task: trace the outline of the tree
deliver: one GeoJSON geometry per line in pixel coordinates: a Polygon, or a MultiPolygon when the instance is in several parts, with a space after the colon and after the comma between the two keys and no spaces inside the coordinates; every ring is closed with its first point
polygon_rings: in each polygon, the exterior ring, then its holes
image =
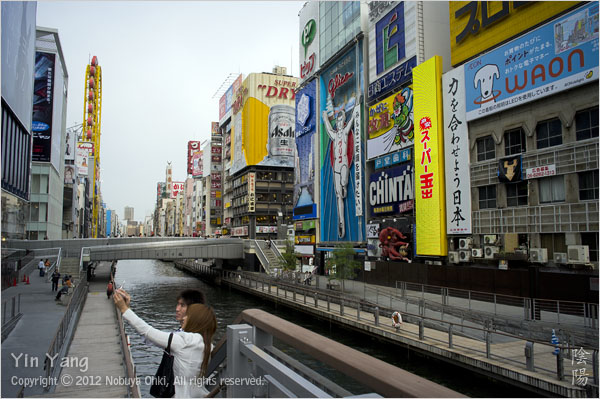
{"type": "Polygon", "coordinates": [[[352,279],[356,277],[356,271],[361,267],[361,262],[355,259],[356,254],[351,243],[343,243],[333,251],[332,255],[333,256],[326,261],[326,269],[329,271],[328,280],[337,279],[341,281],[342,285],[342,291],[344,291],[344,279],[352,279]]]}
{"type": "Polygon", "coordinates": [[[283,270],[288,271],[295,271],[297,266],[297,255],[295,252],[295,248],[293,242],[287,239],[286,243],[286,247],[285,252],[282,252],[282,259],[279,260],[279,265],[283,270]]]}

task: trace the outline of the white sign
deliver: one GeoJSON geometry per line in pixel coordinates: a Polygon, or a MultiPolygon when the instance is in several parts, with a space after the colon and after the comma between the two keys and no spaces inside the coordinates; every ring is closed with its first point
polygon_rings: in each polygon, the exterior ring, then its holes
{"type": "Polygon", "coordinates": [[[300,73],[301,83],[309,79],[316,72],[319,67],[319,2],[307,2],[299,13],[299,19],[300,39],[299,53],[300,73]]]}
{"type": "Polygon", "coordinates": [[[78,142],[76,152],[76,163],[78,174],[82,176],[88,176],[89,159],[93,156],[94,150],[94,144],[91,142],[78,142]]]}
{"type": "Polygon", "coordinates": [[[444,112],[444,139],[445,161],[447,232],[447,234],[471,234],[472,230],[471,213],[470,162],[469,141],[466,114],[464,66],[461,66],[443,75],[442,80],[444,112]]]}
{"type": "Polygon", "coordinates": [[[355,171],[355,196],[356,200],[355,203],[356,213],[355,211],[356,216],[363,216],[362,185],[363,175],[362,168],[362,137],[361,133],[362,107],[359,101],[356,105],[359,109],[355,118],[354,119],[354,137],[355,153],[354,157],[355,171]]]}
{"type": "Polygon", "coordinates": [[[248,174],[248,212],[255,212],[256,196],[255,192],[256,182],[255,172],[251,172],[249,173],[248,174]]]}
{"type": "Polygon", "coordinates": [[[554,164],[543,166],[531,168],[526,169],[526,179],[530,179],[544,177],[552,176],[556,175],[556,168],[554,164]]]}
{"type": "Polygon", "coordinates": [[[296,252],[303,255],[314,255],[314,246],[312,245],[295,245],[295,252],[296,252]]]}
{"type": "Polygon", "coordinates": [[[171,197],[173,199],[175,199],[179,193],[179,192],[184,190],[184,182],[172,182],[172,186],[171,197]]]}
{"type": "Polygon", "coordinates": [[[366,225],[367,237],[368,238],[378,238],[379,236],[379,229],[380,227],[379,223],[370,223],[366,225]]]}
{"type": "Polygon", "coordinates": [[[242,226],[240,227],[236,227],[232,228],[232,236],[247,236],[248,234],[248,226],[242,226]]]}

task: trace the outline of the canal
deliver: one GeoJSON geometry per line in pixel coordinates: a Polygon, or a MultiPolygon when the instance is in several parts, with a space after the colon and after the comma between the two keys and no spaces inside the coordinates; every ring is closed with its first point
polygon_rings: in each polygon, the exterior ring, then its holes
{"type": "MultiPolygon", "coordinates": [[[[498,382],[449,364],[419,355],[404,348],[387,344],[361,334],[349,331],[290,309],[236,291],[210,285],[186,273],[175,268],[173,263],[150,260],[125,260],[118,263],[115,279],[117,286],[124,283],[124,287],[132,296],[131,308],[144,320],[154,327],[166,331],[174,331],[178,326],[175,317],[176,298],[179,292],[185,289],[198,289],[205,293],[208,303],[215,311],[218,323],[218,329],[215,338],[215,343],[225,334],[226,326],[232,322],[241,311],[248,308],[259,308],[325,336],[394,365],[472,397],[532,397],[532,393],[498,382]]],[[[144,343],[140,336],[126,323],[126,331],[130,338],[132,356],[136,366],[137,375],[143,381],[145,377],[154,375],[162,356],[162,350],[152,345],[144,343]]],[[[275,346],[356,395],[373,391],[344,376],[320,362],[296,351],[275,340],[275,346]]],[[[140,388],[143,397],[151,397],[148,386],[143,384],[140,388]]]]}

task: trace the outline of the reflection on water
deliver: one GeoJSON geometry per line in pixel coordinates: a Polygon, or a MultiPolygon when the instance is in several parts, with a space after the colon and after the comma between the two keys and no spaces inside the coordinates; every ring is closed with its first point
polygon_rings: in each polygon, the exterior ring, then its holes
{"type": "MultiPolygon", "coordinates": [[[[124,280],[124,287],[132,296],[131,308],[144,320],[154,327],[166,331],[173,331],[179,327],[175,319],[176,296],[184,289],[199,289],[205,293],[208,303],[214,309],[218,323],[214,344],[225,334],[226,326],[232,323],[240,312],[249,308],[259,308],[341,343],[470,396],[483,397],[531,397],[532,393],[513,388],[507,384],[501,384],[442,362],[418,356],[404,348],[382,343],[376,339],[353,333],[299,312],[264,301],[256,297],[242,294],[236,291],[209,285],[194,277],[174,268],[173,263],[150,260],[127,260],[118,262],[115,280],[118,287],[124,280]]],[[[144,343],[141,338],[126,322],[126,332],[130,337],[131,351],[136,367],[137,375],[143,383],[145,378],[155,374],[162,357],[162,350],[152,345],[144,343]]],[[[275,340],[274,344],[281,350],[323,376],[329,379],[356,395],[371,392],[372,390],[343,375],[326,365],[275,340]]],[[[151,397],[149,392],[150,385],[142,384],[140,388],[143,397],[151,397]]]]}

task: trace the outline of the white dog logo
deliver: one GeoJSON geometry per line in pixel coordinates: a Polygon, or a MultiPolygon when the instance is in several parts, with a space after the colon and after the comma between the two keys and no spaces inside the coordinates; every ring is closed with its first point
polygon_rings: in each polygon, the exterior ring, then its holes
{"type": "Polygon", "coordinates": [[[500,75],[498,66],[493,64],[487,64],[477,71],[474,78],[474,86],[476,90],[480,86],[481,96],[474,101],[477,104],[482,105],[486,103],[495,103],[495,99],[502,93],[498,90],[494,91],[493,87],[495,79],[499,79],[500,75]]]}

